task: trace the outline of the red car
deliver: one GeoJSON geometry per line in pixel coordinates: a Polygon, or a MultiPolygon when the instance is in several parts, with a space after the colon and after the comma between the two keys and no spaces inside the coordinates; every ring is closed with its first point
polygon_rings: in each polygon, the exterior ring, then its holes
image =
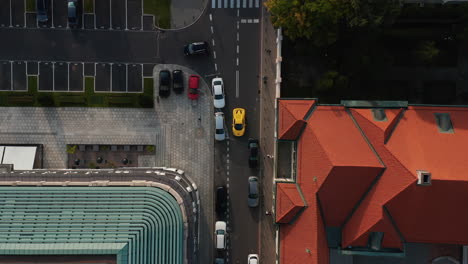
{"type": "Polygon", "coordinates": [[[198,99],[199,95],[199,84],[200,76],[196,75],[190,75],[189,80],[189,84],[188,95],[189,99],[194,100],[198,99]]]}

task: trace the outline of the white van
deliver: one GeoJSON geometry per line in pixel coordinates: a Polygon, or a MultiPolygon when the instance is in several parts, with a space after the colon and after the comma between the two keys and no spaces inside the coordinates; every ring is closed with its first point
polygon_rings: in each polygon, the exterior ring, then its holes
{"type": "Polygon", "coordinates": [[[226,239],[227,235],[226,226],[227,228],[226,222],[222,221],[217,221],[215,224],[215,237],[216,249],[221,250],[227,249],[226,248],[226,239]]]}
{"type": "Polygon", "coordinates": [[[224,114],[221,112],[216,112],[215,115],[215,140],[220,141],[224,141],[226,138],[226,132],[224,128],[224,114]]]}

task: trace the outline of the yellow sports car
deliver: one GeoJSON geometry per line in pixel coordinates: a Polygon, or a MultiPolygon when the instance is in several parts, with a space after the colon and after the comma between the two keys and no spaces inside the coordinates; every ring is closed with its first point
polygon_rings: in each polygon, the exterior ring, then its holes
{"type": "Polygon", "coordinates": [[[246,127],[245,120],[245,109],[241,108],[236,108],[234,109],[233,110],[233,118],[232,127],[233,135],[239,137],[244,135],[245,131],[245,125],[246,127]]]}

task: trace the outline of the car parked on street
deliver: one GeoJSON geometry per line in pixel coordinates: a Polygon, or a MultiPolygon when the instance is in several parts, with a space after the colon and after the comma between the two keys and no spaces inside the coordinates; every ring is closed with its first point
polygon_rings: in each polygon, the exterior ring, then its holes
{"type": "Polygon", "coordinates": [[[199,86],[200,76],[196,75],[190,75],[189,80],[188,95],[189,99],[194,100],[198,99],[199,95],[199,86]]]}
{"type": "Polygon", "coordinates": [[[256,168],[258,164],[258,147],[259,149],[258,141],[257,139],[249,138],[248,142],[249,156],[249,167],[252,168],[256,168]]]}
{"type": "Polygon", "coordinates": [[[226,248],[227,230],[227,226],[226,222],[222,221],[217,221],[215,224],[215,237],[216,249],[221,250],[225,250],[226,248]]]}
{"type": "Polygon", "coordinates": [[[233,118],[232,127],[233,135],[239,137],[244,135],[245,131],[246,122],[245,121],[245,109],[241,108],[237,108],[233,109],[233,118]]]}
{"type": "Polygon", "coordinates": [[[224,84],[222,78],[214,78],[212,81],[212,86],[214,101],[214,107],[220,109],[224,108],[225,106],[224,84]]]}
{"type": "Polygon", "coordinates": [[[171,73],[167,70],[161,70],[159,74],[159,96],[162,97],[167,97],[170,95],[171,73]]]}
{"type": "Polygon", "coordinates": [[[49,0],[36,0],[37,19],[38,22],[44,23],[48,21],[48,14],[49,0]]]}
{"type": "Polygon", "coordinates": [[[179,93],[179,94],[183,92],[184,88],[183,77],[183,72],[180,70],[174,70],[172,74],[173,80],[173,88],[174,92],[179,93]]]}
{"type": "Polygon", "coordinates": [[[77,0],[68,0],[68,23],[70,28],[75,27],[78,25],[77,6],[77,0]]]}
{"type": "Polygon", "coordinates": [[[215,264],[225,264],[225,262],[223,258],[216,258],[215,260],[215,264]]]}
{"type": "Polygon", "coordinates": [[[208,55],[209,53],[209,47],[208,42],[204,41],[202,42],[195,42],[185,45],[184,49],[184,53],[186,56],[191,55],[196,55],[203,54],[208,55]]]}
{"type": "Polygon", "coordinates": [[[215,140],[220,141],[224,141],[226,138],[226,132],[224,128],[224,114],[221,112],[216,112],[215,115],[215,140]]]}
{"type": "Polygon", "coordinates": [[[218,186],[216,190],[216,205],[215,210],[218,216],[219,217],[223,218],[225,214],[227,209],[227,190],[225,186],[218,186]]]}
{"type": "Polygon", "coordinates": [[[259,258],[258,254],[249,254],[248,257],[248,264],[259,264],[259,258]]]}
{"type": "Polygon", "coordinates": [[[259,188],[258,177],[254,176],[250,176],[248,179],[248,206],[253,208],[258,206],[259,202],[259,188]]]}

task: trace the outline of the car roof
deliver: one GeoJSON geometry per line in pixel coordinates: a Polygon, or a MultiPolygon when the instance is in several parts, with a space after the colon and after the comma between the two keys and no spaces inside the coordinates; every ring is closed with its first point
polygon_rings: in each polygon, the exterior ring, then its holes
{"type": "Polygon", "coordinates": [[[214,93],[217,94],[222,94],[222,87],[219,85],[215,85],[214,88],[214,93]]]}

